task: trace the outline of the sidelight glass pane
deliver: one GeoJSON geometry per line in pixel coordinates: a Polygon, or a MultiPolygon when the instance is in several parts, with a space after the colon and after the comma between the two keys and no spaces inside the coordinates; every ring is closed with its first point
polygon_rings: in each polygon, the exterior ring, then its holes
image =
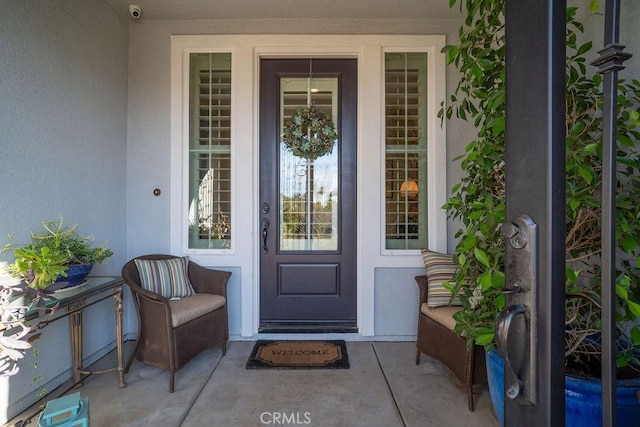
{"type": "MultiPolygon", "coordinates": [[[[280,144],[279,161],[280,170],[279,175],[279,245],[281,251],[336,251],[338,247],[338,209],[340,184],[338,166],[340,138],[339,134],[332,151],[314,160],[310,160],[293,155],[284,142],[280,144]]],[[[298,110],[313,104],[331,117],[338,130],[338,78],[281,78],[281,122],[280,127],[283,135],[285,124],[298,110]]]]}
{"type": "Polygon", "coordinates": [[[385,53],[385,225],[386,249],[418,249],[426,247],[427,241],[427,121],[427,53],[399,53],[385,53]]]}
{"type": "Polygon", "coordinates": [[[189,162],[189,248],[214,249],[230,249],[231,243],[231,53],[191,53],[190,58],[190,75],[189,162]]]}

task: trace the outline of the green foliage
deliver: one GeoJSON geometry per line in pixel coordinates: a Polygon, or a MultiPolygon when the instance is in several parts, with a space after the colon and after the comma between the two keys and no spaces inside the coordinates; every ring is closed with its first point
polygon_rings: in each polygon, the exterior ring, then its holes
{"type": "Polygon", "coordinates": [[[13,276],[27,281],[32,288],[37,289],[41,289],[54,282],[59,275],[66,276],[66,268],[65,264],[67,259],[65,254],[56,248],[44,247],[39,247],[35,245],[27,245],[27,246],[16,248],[14,252],[15,262],[7,267],[7,271],[13,276]]]}
{"type": "Polygon", "coordinates": [[[59,276],[66,277],[66,267],[71,264],[100,263],[114,254],[106,245],[94,246],[94,239],[90,236],[80,236],[77,231],[77,224],[70,227],[63,225],[63,220],[61,216],[58,221],[41,222],[44,230],[31,233],[31,244],[21,245],[12,242],[2,250],[14,250],[15,261],[7,267],[7,271],[13,276],[26,281],[33,289],[40,289],[44,288],[56,280],[59,276]]]}
{"type": "MultiPolygon", "coordinates": [[[[456,260],[459,266],[455,280],[463,290],[462,302],[464,310],[456,314],[456,332],[466,334],[470,345],[473,341],[485,345],[492,345],[494,338],[494,321],[497,314],[504,307],[505,299],[501,291],[504,285],[504,245],[500,230],[501,225],[505,220],[504,147],[505,109],[504,61],[505,51],[504,20],[504,0],[492,1],[470,1],[460,2],[460,11],[466,14],[465,25],[459,29],[459,45],[449,45],[444,48],[448,65],[454,65],[460,72],[462,76],[448,106],[440,110],[439,117],[449,119],[454,115],[463,120],[473,122],[478,131],[476,138],[467,145],[464,154],[458,158],[464,173],[463,180],[452,189],[452,196],[444,207],[452,218],[459,220],[463,226],[455,235],[458,240],[456,251],[456,260]]],[[[452,7],[458,1],[451,0],[452,7]]]]}
{"type": "MultiPolygon", "coordinates": [[[[459,31],[459,44],[443,48],[448,64],[457,67],[462,77],[447,106],[442,106],[439,116],[444,120],[455,116],[476,125],[477,135],[467,146],[464,154],[458,158],[464,173],[462,181],[453,187],[451,197],[444,207],[451,218],[459,220],[463,226],[456,234],[459,243],[456,248],[458,268],[455,279],[463,293],[462,302],[465,309],[456,315],[458,333],[465,333],[470,343],[493,345],[494,318],[504,306],[504,244],[499,227],[505,220],[504,156],[505,142],[505,71],[504,0],[450,0],[451,7],[458,3],[466,21],[459,31]]],[[[587,58],[596,59],[591,41],[580,42],[584,25],[576,19],[576,8],[567,8],[566,142],[567,202],[566,230],[567,292],[571,295],[600,295],[600,245],[602,166],[602,77],[587,66],[587,58]]],[[[617,287],[618,307],[617,318],[619,331],[629,331],[631,344],[622,347],[619,359],[621,365],[633,361],[632,350],[640,347],[640,329],[633,323],[640,315],[640,212],[637,208],[640,189],[640,82],[634,79],[630,82],[620,81],[618,94],[617,139],[616,236],[618,255],[617,287]]],[[[599,329],[600,314],[596,297],[595,304],[572,304],[569,297],[567,305],[576,309],[567,316],[567,324],[572,328],[594,331],[599,329]]],[[[592,13],[598,10],[599,1],[593,0],[588,4],[592,13]]],[[[568,345],[568,354],[580,346],[568,345]]]]}

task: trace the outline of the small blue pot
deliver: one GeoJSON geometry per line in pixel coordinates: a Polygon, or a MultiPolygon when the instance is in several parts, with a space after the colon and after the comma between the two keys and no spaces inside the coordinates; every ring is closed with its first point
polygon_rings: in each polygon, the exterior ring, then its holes
{"type": "Polygon", "coordinates": [[[67,275],[66,277],[60,276],[59,275],[55,282],[68,282],[68,284],[62,288],[66,288],[76,286],[82,283],[88,275],[93,267],[93,263],[89,263],[85,264],[72,264],[68,266],[66,271],[67,275]]]}
{"type": "Polygon", "coordinates": [[[504,427],[504,361],[495,347],[486,352],[486,363],[490,395],[495,413],[501,427],[504,427]]]}
{"type": "MultiPolygon", "coordinates": [[[[602,402],[601,398],[602,384],[600,379],[565,375],[565,427],[600,427],[602,419],[602,402]]],[[[617,425],[622,426],[630,426],[637,425],[640,418],[640,379],[632,379],[628,380],[616,380],[617,425]]],[[[494,409],[500,425],[504,427],[504,363],[497,350],[495,348],[487,352],[486,362],[490,394],[494,409]]]]}

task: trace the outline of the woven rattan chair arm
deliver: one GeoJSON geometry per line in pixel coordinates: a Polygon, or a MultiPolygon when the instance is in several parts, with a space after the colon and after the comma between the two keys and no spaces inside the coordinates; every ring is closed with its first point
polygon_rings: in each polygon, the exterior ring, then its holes
{"type": "Polygon", "coordinates": [[[207,293],[221,295],[226,298],[227,294],[227,284],[232,272],[209,269],[192,262],[189,263],[188,271],[189,279],[196,293],[207,293]]]}
{"type": "Polygon", "coordinates": [[[168,300],[162,296],[156,293],[147,290],[141,287],[134,285],[130,285],[131,290],[137,294],[139,298],[154,302],[163,304],[168,305],[168,300]]]}

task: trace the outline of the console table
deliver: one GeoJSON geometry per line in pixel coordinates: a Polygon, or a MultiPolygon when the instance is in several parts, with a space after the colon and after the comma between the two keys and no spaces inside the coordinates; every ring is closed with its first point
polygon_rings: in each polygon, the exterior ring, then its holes
{"type": "MultiPolygon", "coordinates": [[[[58,306],[51,316],[45,316],[41,318],[41,324],[45,325],[68,316],[70,321],[71,341],[72,367],[74,386],[82,385],[83,375],[88,375],[94,373],[102,373],[117,370],[119,379],[118,385],[119,389],[125,387],[123,363],[123,323],[122,318],[123,310],[122,301],[124,280],[119,277],[88,277],[86,283],[70,289],[56,291],[52,296],[56,299],[47,302],[47,307],[58,306]],[[83,339],[82,330],[82,315],[85,308],[112,297],[115,299],[116,329],[117,367],[100,371],[88,371],[83,369],[82,344],[83,339]]],[[[37,318],[37,310],[32,309],[26,314],[27,320],[37,318]]]]}

